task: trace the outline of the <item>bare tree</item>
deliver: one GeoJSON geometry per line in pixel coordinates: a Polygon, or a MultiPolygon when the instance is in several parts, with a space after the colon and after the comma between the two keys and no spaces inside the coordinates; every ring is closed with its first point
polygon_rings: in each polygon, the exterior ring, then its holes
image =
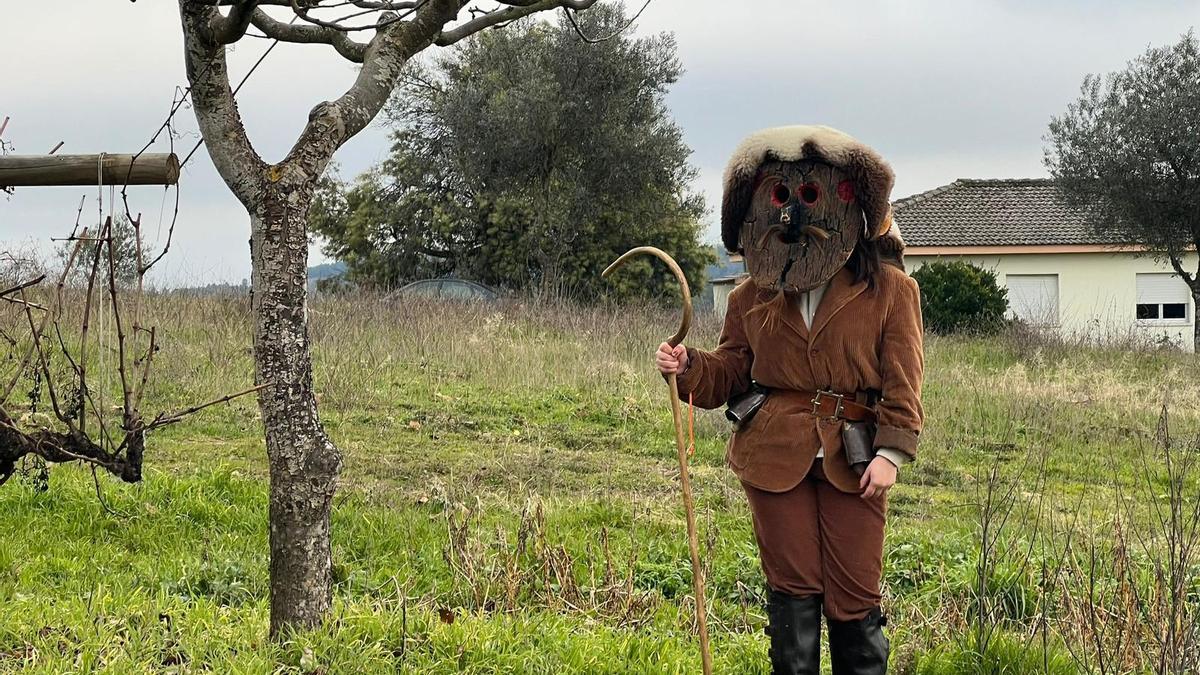
{"type": "Polygon", "coordinates": [[[286,628],[316,626],[328,612],[332,601],[330,509],[343,456],[324,432],[314,399],[306,313],[307,231],[308,213],[316,185],[336,150],[373,120],[393,93],[406,61],[430,47],[451,45],[475,33],[548,9],[584,10],[597,0],[501,0],[495,9],[474,8],[472,0],[179,0],[187,73],[200,130],[218,172],[249,213],[252,229],[251,241],[253,309],[256,318],[254,344],[257,381],[275,384],[259,396],[270,468],[271,634],[278,635],[286,628]],[[252,27],[278,41],[327,45],[343,58],[362,65],[355,80],[340,98],[316,104],[292,150],[278,163],[267,163],[251,146],[230,85],[225,49],[245,37],[252,27]],[[291,17],[285,22],[269,9],[291,17]]]}

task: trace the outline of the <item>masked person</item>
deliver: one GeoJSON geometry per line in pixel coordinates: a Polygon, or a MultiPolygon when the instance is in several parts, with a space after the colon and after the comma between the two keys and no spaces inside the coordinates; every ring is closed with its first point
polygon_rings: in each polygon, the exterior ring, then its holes
{"type": "Polygon", "coordinates": [[[706,409],[730,404],[730,415],[741,418],[727,446],[726,460],[744,485],[769,592],[768,613],[771,661],[774,674],[819,674],[821,615],[827,618],[832,671],[836,675],[885,674],[890,643],[885,636],[880,591],[886,497],[900,466],[914,458],[923,417],[920,395],[923,368],[922,323],[917,285],[901,268],[902,240],[891,220],[889,196],[895,176],[877,152],[841,132],[822,126],[794,126],[761,131],[742,141],[726,169],[721,219],[723,244],[744,255],[750,277],[730,294],[724,328],[715,351],[661,345],[655,361],[662,373],[676,372],[680,397],[706,409]]]}

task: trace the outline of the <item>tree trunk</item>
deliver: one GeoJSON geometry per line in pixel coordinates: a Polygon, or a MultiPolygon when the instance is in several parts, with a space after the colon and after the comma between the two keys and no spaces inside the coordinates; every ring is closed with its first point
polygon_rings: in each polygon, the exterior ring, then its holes
{"type": "Polygon", "coordinates": [[[259,395],[270,471],[270,578],[271,634],[276,637],[289,628],[309,628],[319,624],[332,604],[332,569],[330,527],[331,505],[343,456],[326,435],[319,419],[313,389],[306,306],[307,260],[306,220],[312,193],[312,183],[299,187],[268,186],[259,215],[252,215],[253,306],[255,317],[254,344],[257,382],[274,384],[259,395]]]}
{"type": "Polygon", "coordinates": [[[1196,283],[1192,288],[1193,308],[1192,316],[1193,322],[1193,350],[1195,354],[1200,355],[1200,316],[1196,316],[1200,311],[1200,283],[1196,283]]]}

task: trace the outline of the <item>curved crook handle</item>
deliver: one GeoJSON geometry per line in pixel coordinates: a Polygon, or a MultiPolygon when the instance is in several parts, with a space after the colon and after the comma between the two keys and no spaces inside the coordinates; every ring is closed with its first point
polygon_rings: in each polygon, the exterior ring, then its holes
{"type": "Polygon", "coordinates": [[[673,347],[682,343],[690,328],[693,313],[689,285],[683,272],[677,263],[670,255],[655,247],[644,246],[631,249],[619,257],[604,270],[601,276],[605,278],[631,258],[641,254],[647,254],[658,258],[668,266],[678,281],[681,289],[683,304],[683,313],[680,328],[667,342],[673,347]]]}

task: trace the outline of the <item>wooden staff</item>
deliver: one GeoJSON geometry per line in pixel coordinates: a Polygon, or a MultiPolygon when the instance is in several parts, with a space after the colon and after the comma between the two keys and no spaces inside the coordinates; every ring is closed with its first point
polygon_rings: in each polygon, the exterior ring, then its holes
{"type": "MultiPolygon", "coordinates": [[[[686,518],[695,601],[695,606],[704,675],[711,675],[712,667],[706,618],[706,604],[704,586],[704,574],[700,560],[699,545],[694,506],[688,469],[688,445],[685,438],[680,400],[677,387],[677,375],[672,372],[666,376],[674,424],[682,492],[686,518]]],[[[632,249],[621,256],[604,270],[601,278],[605,278],[631,258],[641,254],[656,256],[667,265],[679,282],[683,303],[683,313],[680,329],[666,342],[673,347],[680,345],[689,331],[692,318],[692,310],[689,285],[680,267],[672,257],[658,248],[646,246],[632,249]]]]}

